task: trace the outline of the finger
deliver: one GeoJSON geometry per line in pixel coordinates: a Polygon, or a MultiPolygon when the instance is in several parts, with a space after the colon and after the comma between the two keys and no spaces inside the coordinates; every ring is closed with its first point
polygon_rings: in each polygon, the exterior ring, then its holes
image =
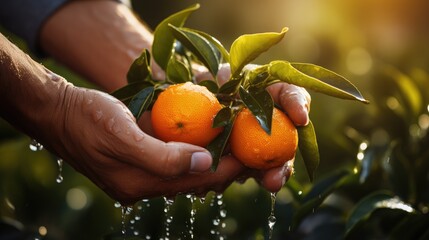
{"type": "Polygon", "coordinates": [[[266,189],[271,192],[277,192],[280,190],[290,177],[293,171],[293,164],[286,163],[284,166],[276,168],[271,169],[265,172],[263,176],[261,181],[261,185],[266,189]]]}
{"type": "Polygon", "coordinates": [[[308,114],[310,110],[310,106],[311,98],[308,92],[303,88],[299,87],[295,85],[284,83],[278,83],[267,87],[273,97],[273,99],[276,103],[280,104],[283,109],[288,115],[296,126],[303,126],[308,124],[309,120],[308,114]]]}
{"type": "Polygon", "coordinates": [[[109,105],[109,113],[105,117],[103,122],[107,130],[113,136],[107,137],[106,141],[110,150],[111,157],[121,160],[133,165],[144,169],[163,177],[173,177],[190,172],[201,172],[206,171],[210,167],[212,160],[210,153],[205,149],[201,147],[189,144],[172,142],[166,143],[150,136],[142,131],[136,123],[134,118],[129,111],[123,104],[118,103],[113,105],[109,105]]]}
{"type": "Polygon", "coordinates": [[[133,155],[129,160],[132,163],[162,177],[174,177],[182,175],[186,173],[199,172],[204,172],[208,170],[212,163],[212,158],[210,153],[205,149],[201,147],[185,143],[173,142],[166,143],[141,132],[142,133],[136,133],[135,137],[130,144],[133,155]]]}

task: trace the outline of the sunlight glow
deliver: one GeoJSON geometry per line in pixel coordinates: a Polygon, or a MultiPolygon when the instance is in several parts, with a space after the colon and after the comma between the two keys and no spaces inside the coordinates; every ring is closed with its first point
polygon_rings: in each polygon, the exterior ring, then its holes
{"type": "Polygon", "coordinates": [[[393,198],[391,199],[385,200],[378,203],[377,202],[377,207],[384,208],[395,209],[399,209],[410,213],[413,212],[414,212],[414,210],[411,206],[406,204],[397,198],[393,198]]]}
{"type": "Polygon", "coordinates": [[[418,123],[421,129],[426,130],[429,128],[429,115],[425,114],[423,114],[419,116],[418,123]]]}
{"type": "Polygon", "coordinates": [[[350,50],[347,56],[347,67],[349,71],[357,75],[364,75],[368,73],[371,69],[373,65],[373,61],[371,56],[367,50],[363,48],[359,47],[357,47],[350,50]]]}

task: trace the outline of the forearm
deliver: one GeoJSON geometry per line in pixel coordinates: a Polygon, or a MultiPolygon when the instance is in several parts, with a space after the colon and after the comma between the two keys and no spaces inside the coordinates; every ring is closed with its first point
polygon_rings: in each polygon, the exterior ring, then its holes
{"type": "Polygon", "coordinates": [[[43,124],[47,124],[49,118],[55,118],[56,107],[60,106],[61,96],[67,87],[68,83],[63,79],[58,77],[42,66],[34,61],[8,40],[4,36],[0,34],[0,95],[1,99],[0,104],[0,116],[25,133],[33,137],[38,137],[37,129],[43,124]],[[52,109],[48,113],[46,109],[52,109]]]}
{"type": "Polygon", "coordinates": [[[140,55],[141,51],[146,48],[150,50],[152,43],[153,37],[149,29],[144,26],[127,6],[113,1],[72,1],[64,6],[51,17],[47,21],[42,28],[40,37],[42,48],[49,54],[70,67],[77,72],[98,85],[103,89],[110,92],[126,84],[126,74],[133,60],[140,55]]]}

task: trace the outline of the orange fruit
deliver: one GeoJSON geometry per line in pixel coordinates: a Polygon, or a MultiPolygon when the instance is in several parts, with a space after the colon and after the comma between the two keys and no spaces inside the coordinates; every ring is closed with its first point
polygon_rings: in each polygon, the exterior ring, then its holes
{"type": "Polygon", "coordinates": [[[281,111],[275,108],[273,112],[271,134],[269,136],[262,128],[255,117],[249,109],[245,108],[239,112],[234,123],[230,138],[231,153],[247,167],[257,169],[267,169],[284,165],[288,161],[293,159],[297,150],[298,138],[297,130],[291,120],[281,111]]]}
{"type": "Polygon", "coordinates": [[[166,142],[172,141],[183,142],[205,147],[222,131],[222,128],[213,128],[213,119],[222,107],[215,95],[209,91],[206,87],[194,84],[190,82],[171,85],[160,93],[152,108],[151,117],[152,126],[156,137],[166,142]]]}

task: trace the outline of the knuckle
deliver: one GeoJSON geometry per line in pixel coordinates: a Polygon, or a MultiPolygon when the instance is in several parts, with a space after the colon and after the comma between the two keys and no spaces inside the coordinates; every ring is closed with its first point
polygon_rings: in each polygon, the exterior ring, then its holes
{"type": "Polygon", "coordinates": [[[160,171],[160,175],[163,177],[172,178],[176,177],[184,173],[187,169],[185,162],[185,160],[182,156],[184,155],[180,149],[181,148],[173,148],[175,149],[167,148],[170,150],[165,152],[165,154],[163,158],[160,171]]]}

